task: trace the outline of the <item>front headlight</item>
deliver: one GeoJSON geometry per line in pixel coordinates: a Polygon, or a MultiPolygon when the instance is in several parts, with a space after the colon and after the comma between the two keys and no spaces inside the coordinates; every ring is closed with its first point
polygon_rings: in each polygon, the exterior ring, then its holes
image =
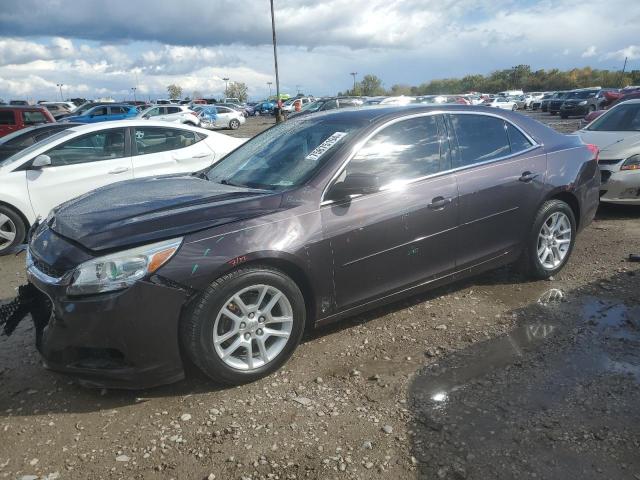
{"type": "Polygon", "coordinates": [[[584,106],[585,104],[586,106],[588,102],[586,100],[584,101],[579,102],[579,105],[584,106]]]}
{"type": "Polygon", "coordinates": [[[183,238],[181,237],[111,254],[88,261],[78,266],[72,275],[70,284],[67,289],[67,294],[73,296],[102,293],[124,289],[130,286],[137,281],[156,271],[172,257],[181,245],[183,238]]]}
{"type": "Polygon", "coordinates": [[[620,169],[621,171],[624,170],[640,170],[640,154],[636,154],[634,155],[629,157],[625,160],[620,169]]]}

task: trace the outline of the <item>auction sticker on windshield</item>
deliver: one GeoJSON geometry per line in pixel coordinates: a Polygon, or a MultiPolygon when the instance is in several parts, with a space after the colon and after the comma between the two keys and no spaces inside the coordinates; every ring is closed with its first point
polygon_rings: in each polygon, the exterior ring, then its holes
{"type": "Polygon", "coordinates": [[[326,151],[327,151],[338,142],[338,141],[348,134],[345,132],[336,132],[330,136],[310,153],[304,159],[317,161],[326,151]]]}

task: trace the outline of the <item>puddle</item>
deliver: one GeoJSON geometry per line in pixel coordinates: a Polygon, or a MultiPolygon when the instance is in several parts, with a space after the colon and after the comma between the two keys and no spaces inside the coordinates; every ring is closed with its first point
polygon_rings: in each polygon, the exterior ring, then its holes
{"type": "Polygon", "coordinates": [[[571,309],[561,310],[561,304],[568,301],[566,295],[560,289],[550,289],[542,294],[536,304],[517,311],[520,318],[547,316],[551,320],[526,322],[505,335],[475,345],[446,359],[441,363],[432,365],[416,377],[413,392],[415,400],[423,404],[431,404],[431,408],[440,409],[446,407],[451,395],[471,384],[481,382],[484,377],[495,371],[514,364],[529,351],[537,349],[545,341],[570,328],[585,327],[591,337],[584,340],[590,346],[583,348],[573,348],[566,350],[566,369],[582,368],[587,372],[603,374],[609,372],[633,375],[640,382],[640,366],[638,345],[629,352],[620,352],[623,346],[630,349],[630,345],[616,345],[621,341],[631,341],[640,342],[640,306],[630,307],[620,302],[604,300],[593,297],[583,297],[577,300],[579,307],[574,318],[576,322],[572,324],[562,320],[552,321],[555,316],[569,317],[571,309]],[[633,358],[625,360],[630,353],[633,358]]]}
{"type": "Polygon", "coordinates": [[[530,305],[513,311],[525,322],[506,335],[477,344],[448,356],[439,363],[428,366],[415,375],[409,389],[408,405],[411,410],[413,435],[411,448],[419,470],[418,478],[578,478],[588,480],[635,478],[627,474],[640,471],[640,458],[636,451],[640,438],[640,338],[640,306],[632,306],[619,301],[547,291],[530,305]]]}

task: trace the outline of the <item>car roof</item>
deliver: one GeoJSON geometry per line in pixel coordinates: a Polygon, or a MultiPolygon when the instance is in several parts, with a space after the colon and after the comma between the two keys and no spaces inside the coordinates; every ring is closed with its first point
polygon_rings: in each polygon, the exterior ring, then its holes
{"type": "Polygon", "coordinates": [[[0,109],[8,110],[6,109],[15,110],[20,110],[41,109],[45,109],[45,107],[40,105],[0,105],[0,109]]]}
{"type": "Polygon", "coordinates": [[[208,134],[213,132],[204,129],[183,124],[173,123],[175,122],[158,121],[139,119],[130,119],[126,120],[119,120],[86,124],[78,124],[70,129],[75,132],[79,132],[88,133],[105,129],[115,128],[138,127],[154,127],[175,128],[195,131],[208,134]]]}

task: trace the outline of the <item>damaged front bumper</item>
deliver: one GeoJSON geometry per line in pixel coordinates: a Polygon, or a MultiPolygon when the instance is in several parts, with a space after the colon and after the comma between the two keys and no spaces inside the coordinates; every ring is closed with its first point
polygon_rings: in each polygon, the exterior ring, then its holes
{"type": "Polygon", "coordinates": [[[82,384],[94,387],[140,389],[174,382],[185,378],[179,344],[179,321],[182,309],[191,292],[158,277],[138,282],[126,290],[82,297],[68,297],[66,293],[67,283],[64,278],[52,278],[35,267],[28,255],[27,268],[28,286],[21,287],[22,291],[11,308],[0,311],[8,320],[8,314],[12,314],[12,330],[17,324],[15,318],[30,312],[36,326],[36,344],[47,368],[73,376],[82,384]]]}

